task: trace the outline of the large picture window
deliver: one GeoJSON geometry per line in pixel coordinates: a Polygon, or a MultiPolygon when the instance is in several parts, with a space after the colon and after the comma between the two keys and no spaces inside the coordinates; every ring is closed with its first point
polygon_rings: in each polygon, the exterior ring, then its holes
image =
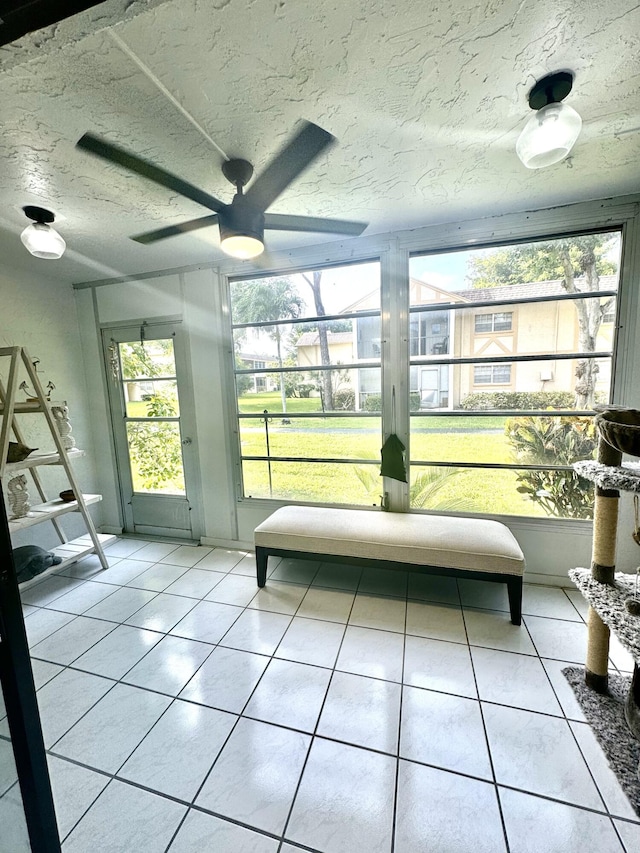
{"type": "Polygon", "coordinates": [[[573,474],[572,462],[595,457],[594,405],[611,402],[622,233],[615,229],[550,239],[410,255],[408,305],[382,277],[378,261],[298,271],[283,275],[230,281],[242,496],[330,504],[379,505],[384,486],[379,474],[381,441],[392,429],[381,418],[394,409],[383,395],[396,386],[396,407],[409,413],[409,508],[428,510],[578,519],[592,517],[593,487],[573,474]],[[400,339],[388,347],[381,325],[381,289],[388,288],[389,330],[400,330],[400,339]],[[404,352],[403,367],[391,361],[391,350],[404,352]]]}
{"type": "Polygon", "coordinates": [[[381,368],[380,267],[378,261],[304,271],[287,275],[235,280],[230,283],[231,307],[235,356],[235,381],[244,497],[360,505],[379,504],[382,491],[380,465],[382,393],[381,368]]]}
{"type": "Polygon", "coordinates": [[[410,411],[411,506],[438,510],[546,517],[587,518],[592,514],[592,486],[573,475],[572,462],[594,456],[596,445],[592,416],[594,404],[610,402],[615,328],[614,324],[621,252],[621,232],[611,231],[549,240],[412,256],[410,263],[410,386],[421,403],[410,411]],[[443,304],[448,310],[447,346],[440,351],[421,345],[421,329],[443,314],[443,304]]]}

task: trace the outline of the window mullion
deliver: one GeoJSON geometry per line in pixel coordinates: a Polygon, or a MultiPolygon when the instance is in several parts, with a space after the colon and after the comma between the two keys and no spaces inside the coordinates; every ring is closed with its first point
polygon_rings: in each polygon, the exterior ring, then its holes
{"type": "MultiPolygon", "coordinates": [[[[399,248],[397,242],[392,242],[389,251],[382,257],[381,272],[382,338],[383,432],[384,439],[394,430],[407,449],[407,461],[409,456],[409,258],[407,250],[399,248]],[[393,416],[392,397],[395,388],[395,420],[393,416]]],[[[384,488],[388,496],[388,508],[393,511],[407,511],[409,507],[409,485],[385,477],[384,488]]]]}

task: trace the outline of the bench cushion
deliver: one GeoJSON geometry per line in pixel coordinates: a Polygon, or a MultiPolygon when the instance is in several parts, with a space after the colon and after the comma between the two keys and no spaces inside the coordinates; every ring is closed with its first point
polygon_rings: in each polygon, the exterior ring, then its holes
{"type": "Polygon", "coordinates": [[[525,566],[524,556],[512,532],[502,523],[493,520],[437,515],[379,512],[315,507],[289,506],[279,509],[255,529],[255,545],[260,547],[331,555],[374,559],[418,565],[465,569],[500,574],[523,575],[525,566]]]}

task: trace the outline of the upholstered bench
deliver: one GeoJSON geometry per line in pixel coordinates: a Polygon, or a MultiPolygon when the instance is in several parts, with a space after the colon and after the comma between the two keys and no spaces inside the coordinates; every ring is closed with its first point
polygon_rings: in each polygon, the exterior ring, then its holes
{"type": "Polygon", "coordinates": [[[266,584],[267,563],[269,555],[320,560],[324,562],[347,562],[351,564],[500,582],[507,583],[511,619],[516,626],[521,623],[522,586],[525,563],[523,554],[514,536],[506,526],[493,520],[449,516],[296,506],[288,506],[279,509],[255,529],[254,537],[258,586],[266,584]]]}

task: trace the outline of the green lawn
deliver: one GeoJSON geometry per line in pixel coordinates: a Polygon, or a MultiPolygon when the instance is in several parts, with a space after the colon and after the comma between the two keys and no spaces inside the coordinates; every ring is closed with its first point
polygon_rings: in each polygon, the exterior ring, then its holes
{"type": "MultiPolygon", "coordinates": [[[[295,418],[294,412],[319,411],[319,399],[287,399],[287,414],[282,413],[279,393],[243,396],[240,401],[242,412],[277,411],[268,422],[270,456],[300,457],[300,462],[271,462],[271,492],[269,486],[269,467],[267,462],[247,461],[243,464],[245,495],[250,496],[362,505],[378,504],[382,486],[379,470],[381,435],[381,419],[328,417],[319,419],[295,418]],[[360,458],[378,461],[375,466],[306,461],[305,457],[333,459],[360,458]]],[[[511,463],[514,458],[503,431],[505,416],[456,417],[452,415],[436,415],[411,418],[411,456],[415,461],[511,463]]],[[[468,511],[544,517],[543,510],[517,492],[517,474],[512,471],[455,468],[445,473],[426,508],[445,510],[452,507],[468,511]]],[[[242,455],[267,455],[265,426],[262,422],[253,419],[241,421],[242,455]]],[[[412,480],[426,471],[424,467],[414,466],[411,472],[412,480]]]]}
{"type": "MultiPolygon", "coordinates": [[[[379,504],[383,486],[379,471],[381,442],[381,418],[350,417],[296,418],[295,414],[321,411],[320,398],[287,398],[287,413],[282,413],[280,392],[243,395],[238,402],[242,413],[262,413],[266,408],[270,415],[268,426],[270,456],[300,458],[300,462],[271,462],[271,488],[268,462],[246,460],[243,464],[245,496],[326,503],[365,505],[379,504]],[[351,459],[376,460],[375,465],[308,461],[308,457],[323,459],[351,459]]],[[[460,416],[438,414],[411,418],[411,458],[416,461],[510,463],[514,460],[504,433],[505,416],[460,416]]],[[[414,465],[411,471],[411,481],[429,470],[438,471],[439,483],[424,508],[545,517],[544,511],[517,492],[517,474],[513,471],[454,468],[432,469],[414,465]]],[[[241,447],[244,456],[267,456],[265,424],[257,419],[243,419],[241,423],[241,447]]],[[[128,403],[128,415],[134,417],[146,416],[146,402],[128,403]]]]}

